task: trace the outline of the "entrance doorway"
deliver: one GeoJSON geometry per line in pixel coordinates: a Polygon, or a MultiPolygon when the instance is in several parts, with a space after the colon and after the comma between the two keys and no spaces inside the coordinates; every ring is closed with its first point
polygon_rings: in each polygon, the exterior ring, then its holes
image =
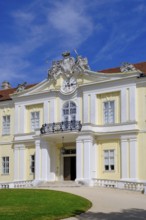
{"type": "Polygon", "coordinates": [[[72,156],[68,157],[64,157],[64,180],[75,180],[76,178],[76,156],[72,156]]]}

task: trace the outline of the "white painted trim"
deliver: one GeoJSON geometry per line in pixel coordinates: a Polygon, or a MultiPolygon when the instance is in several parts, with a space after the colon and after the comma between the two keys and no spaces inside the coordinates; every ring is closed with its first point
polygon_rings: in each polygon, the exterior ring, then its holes
{"type": "Polygon", "coordinates": [[[14,134],[20,133],[19,132],[19,106],[17,105],[15,105],[15,111],[14,115],[15,113],[15,117],[14,130],[14,134]]]}
{"type": "Polygon", "coordinates": [[[88,123],[89,122],[88,119],[89,118],[88,115],[89,107],[88,98],[88,94],[84,94],[83,99],[83,123],[88,123]]]}
{"type": "Polygon", "coordinates": [[[136,117],[136,98],[137,100],[136,91],[136,86],[133,86],[129,88],[130,101],[129,99],[130,103],[129,104],[130,112],[130,121],[136,121],[137,120],[136,117]]]}
{"type": "Polygon", "coordinates": [[[120,107],[121,111],[121,123],[125,123],[127,120],[127,116],[126,118],[127,114],[127,106],[128,108],[127,103],[127,93],[126,88],[123,88],[121,91],[121,109],[120,107]]]}
{"type": "Polygon", "coordinates": [[[43,141],[41,141],[41,152],[42,150],[41,157],[42,155],[41,162],[42,163],[41,170],[42,168],[41,174],[42,174],[41,178],[43,181],[47,181],[48,180],[48,176],[47,175],[50,170],[50,164],[48,150],[47,142],[43,141]]]}
{"type": "Polygon", "coordinates": [[[14,146],[14,181],[18,181],[19,179],[19,148],[16,144],[16,146],[14,146]]]}
{"type": "Polygon", "coordinates": [[[78,140],[77,138],[76,143],[76,180],[84,179],[83,178],[83,144],[82,140],[78,140]]]}
{"type": "Polygon", "coordinates": [[[50,115],[50,123],[51,123],[55,122],[56,116],[56,109],[55,102],[56,100],[55,99],[51,99],[50,102],[50,107],[49,111],[50,115]]]}
{"type": "Polygon", "coordinates": [[[45,99],[43,107],[44,113],[43,123],[49,123],[49,105],[50,103],[46,100],[45,99]]]}
{"type": "Polygon", "coordinates": [[[130,179],[136,180],[138,178],[137,174],[138,166],[137,156],[138,158],[137,151],[137,139],[135,138],[131,138],[130,141],[130,179]]]}
{"type": "Polygon", "coordinates": [[[96,124],[97,123],[96,118],[97,112],[96,108],[96,104],[97,100],[96,99],[96,95],[95,94],[91,94],[91,101],[90,110],[91,108],[90,113],[90,120],[91,118],[90,122],[94,124],[96,124]]]}
{"type": "Polygon", "coordinates": [[[26,157],[25,153],[26,155],[26,150],[24,145],[21,145],[20,148],[20,159],[19,164],[20,168],[19,173],[20,171],[19,176],[19,180],[26,180],[26,157]]]}
{"type": "Polygon", "coordinates": [[[127,139],[121,139],[121,179],[127,179],[129,178],[129,174],[128,170],[129,172],[129,165],[128,167],[129,162],[128,164],[129,160],[128,162],[129,157],[128,156],[128,152],[129,144],[127,139]]]}

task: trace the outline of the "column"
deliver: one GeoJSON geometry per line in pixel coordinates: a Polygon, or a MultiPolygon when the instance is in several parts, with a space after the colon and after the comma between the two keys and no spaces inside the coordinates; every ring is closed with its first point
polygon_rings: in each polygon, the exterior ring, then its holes
{"type": "Polygon", "coordinates": [[[130,179],[136,180],[137,178],[138,163],[137,158],[137,139],[135,138],[130,138],[130,179]]]}
{"type": "Polygon", "coordinates": [[[56,169],[55,156],[56,156],[55,153],[55,145],[51,142],[49,142],[41,141],[41,152],[42,150],[41,157],[41,179],[44,181],[54,181],[55,179],[55,174],[56,176],[55,172],[56,170],[55,167],[56,169]]]}
{"type": "Polygon", "coordinates": [[[121,123],[123,123],[127,121],[127,107],[128,109],[127,102],[127,94],[126,96],[127,93],[126,88],[123,88],[121,91],[121,110],[120,108],[121,114],[121,123]]]}
{"type": "Polygon", "coordinates": [[[47,181],[47,175],[48,171],[47,173],[48,169],[48,150],[47,143],[45,141],[41,141],[41,150],[42,152],[41,157],[42,155],[41,160],[42,164],[41,169],[42,169],[41,173],[42,173],[41,179],[45,181],[47,181]]]}
{"type": "Polygon", "coordinates": [[[14,180],[17,181],[21,181],[26,180],[26,153],[25,155],[26,149],[24,145],[15,145],[14,148],[14,180]]]}
{"type": "Polygon", "coordinates": [[[15,134],[18,134],[19,132],[19,120],[20,122],[19,117],[19,106],[17,105],[15,105],[15,126],[14,124],[15,128],[15,134]]]}
{"type": "Polygon", "coordinates": [[[19,179],[19,148],[16,144],[14,147],[14,181],[18,181],[19,179]]]}
{"type": "Polygon", "coordinates": [[[93,137],[90,135],[85,135],[77,138],[76,142],[77,158],[77,177],[76,181],[81,181],[85,184],[90,186],[93,185],[93,174],[95,170],[95,161],[93,157],[94,157],[94,148],[93,137]]]}
{"type": "Polygon", "coordinates": [[[26,114],[26,110],[24,105],[20,106],[20,119],[22,119],[18,122],[22,124],[19,125],[20,129],[19,128],[20,131],[18,132],[23,133],[25,132],[26,124],[26,117],[27,119],[26,114]]]}
{"type": "Polygon", "coordinates": [[[50,123],[56,122],[55,121],[56,110],[55,103],[55,99],[51,99],[50,102],[50,107],[49,111],[50,115],[49,114],[50,118],[50,123]]]}
{"type": "Polygon", "coordinates": [[[50,181],[55,181],[56,177],[56,147],[55,143],[49,142],[49,152],[48,150],[49,154],[50,166],[50,176],[49,174],[48,178],[50,181]]]}
{"type": "Polygon", "coordinates": [[[90,105],[89,107],[88,102],[88,94],[84,94],[83,99],[83,123],[88,123],[89,122],[88,119],[88,113],[90,105]]]}
{"type": "Polygon", "coordinates": [[[91,152],[93,149],[92,150],[93,146],[93,138],[91,136],[87,136],[84,140],[84,179],[88,181],[91,180],[92,175],[91,174],[92,170],[91,170],[92,154],[91,152]]]}
{"type": "Polygon", "coordinates": [[[48,101],[44,101],[44,118],[43,122],[45,123],[49,123],[49,102],[48,101]]]}
{"type": "Polygon", "coordinates": [[[19,173],[20,171],[19,176],[20,180],[26,180],[26,155],[25,157],[26,150],[24,145],[20,145],[20,168],[19,173]]]}
{"type": "Polygon", "coordinates": [[[129,102],[130,114],[130,121],[136,121],[136,88],[137,87],[133,86],[129,88],[129,97],[130,95],[129,100],[130,104],[129,102]]]}
{"type": "Polygon", "coordinates": [[[96,108],[96,95],[95,94],[91,94],[91,104],[90,109],[91,107],[90,116],[91,122],[92,124],[96,124],[96,113],[97,115],[96,108]]]}
{"type": "Polygon", "coordinates": [[[129,163],[128,158],[128,152],[129,144],[127,139],[121,139],[121,179],[124,180],[129,178],[129,172],[128,172],[129,170],[128,161],[129,163]]]}
{"type": "Polygon", "coordinates": [[[76,181],[82,180],[83,178],[83,141],[78,138],[77,137],[76,144],[76,172],[77,178],[76,176],[76,181]]]}
{"type": "Polygon", "coordinates": [[[92,153],[91,168],[92,173],[91,177],[93,178],[97,178],[98,172],[97,174],[98,168],[97,166],[98,162],[97,164],[98,158],[97,145],[96,141],[94,141],[92,149],[94,149],[90,152],[92,153]]]}

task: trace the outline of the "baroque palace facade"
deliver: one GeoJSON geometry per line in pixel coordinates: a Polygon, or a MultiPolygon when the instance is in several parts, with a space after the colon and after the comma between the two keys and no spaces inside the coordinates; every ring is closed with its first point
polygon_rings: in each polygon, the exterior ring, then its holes
{"type": "Polygon", "coordinates": [[[38,84],[32,85],[22,84],[15,88],[11,88],[8,82],[3,82],[3,88],[0,92],[0,116],[1,120],[0,131],[0,187],[15,187],[17,184],[24,185],[29,182],[34,185],[44,182],[70,180],[74,180],[79,183],[91,186],[96,185],[110,186],[122,188],[131,187],[145,190],[146,175],[146,79],[144,71],[146,68],[146,63],[142,63],[134,65],[124,63],[121,67],[99,72],[95,72],[90,70],[87,59],[77,55],[76,58],[70,56],[70,52],[65,52],[61,60],[53,62],[51,67],[48,72],[48,78],[38,84]]]}

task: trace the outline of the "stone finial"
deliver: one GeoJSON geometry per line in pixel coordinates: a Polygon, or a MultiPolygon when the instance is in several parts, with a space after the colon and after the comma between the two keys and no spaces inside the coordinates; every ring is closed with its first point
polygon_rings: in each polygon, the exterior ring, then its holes
{"type": "Polygon", "coordinates": [[[10,89],[11,87],[10,83],[6,81],[3,81],[1,86],[3,90],[10,89]]]}
{"type": "Polygon", "coordinates": [[[26,88],[27,82],[25,82],[21,84],[18,84],[16,92],[21,92],[26,88]]]}
{"type": "Polygon", "coordinates": [[[70,52],[68,51],[66,51],[62,53],[63,58],[70,57],[70,52]]]}
{"type": "Polygon", "coordinates": [[[127,62],[124,62],[121,66],[120,68],[121,72],[127,72],[134,71],[137,69],[134,67],[135,66],[127,62]]]}

